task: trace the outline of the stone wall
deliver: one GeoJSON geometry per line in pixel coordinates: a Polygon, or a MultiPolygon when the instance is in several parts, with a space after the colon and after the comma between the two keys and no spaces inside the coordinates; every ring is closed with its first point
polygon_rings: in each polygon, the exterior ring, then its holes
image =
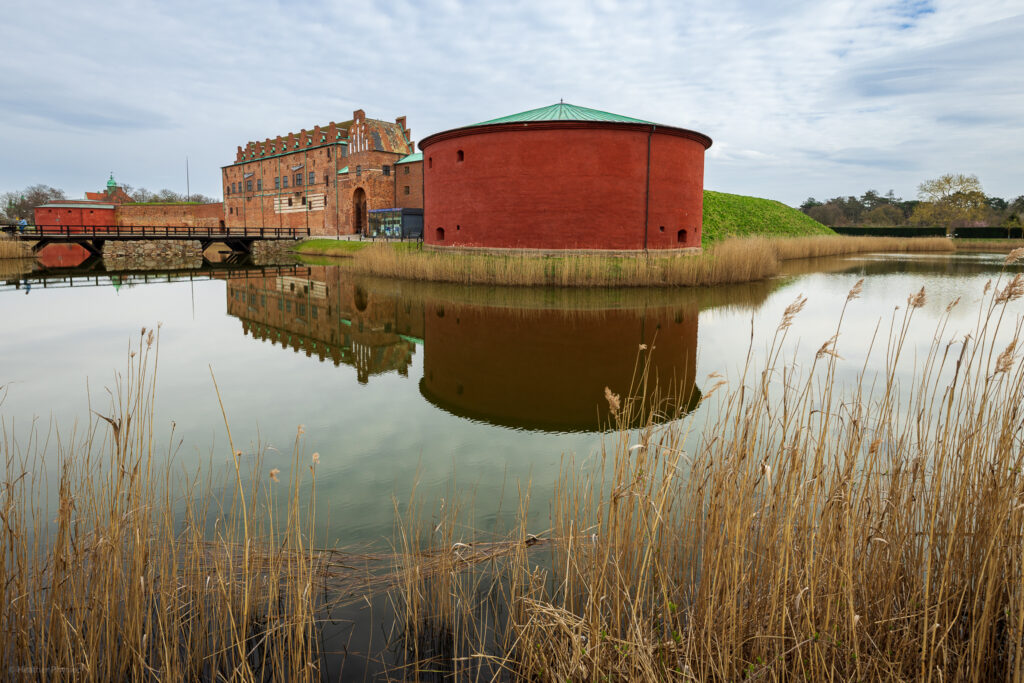
{"type": "Polygon", "coordinates": [[[203,256],[200,243],[194,240],[180,241],[141,240],[143,241],[107,241],[103,247],[103,265],[109,270],[143,270],[177,268],[198,268],[202,266],[203,256]]]}
{"type": "Polygon", "coordinates": [[[299,241],[277,240],[261,240],[253,242],[252,247],[252,256],[253,262],[259,265],[276,265],[289,263],[294,263],[296,260],[292,251],[299,241]]]}

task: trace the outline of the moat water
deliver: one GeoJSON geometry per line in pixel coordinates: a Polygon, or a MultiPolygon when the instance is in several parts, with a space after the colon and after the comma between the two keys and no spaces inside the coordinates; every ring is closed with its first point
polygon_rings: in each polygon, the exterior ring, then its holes
{"type": "MultiPolygon", "coordinates": [[[[406,501],[414,488],[428,515],[453,496],[472,501],[477,528],[496,529],[514,519],[519,483],[532,481],[531,525],[547,529],[548,500],[564,455],[583,461],[599,451],[609,418],[605,389],[627,394],[639,363],[648,362],[660,384],[681,387],[670,399],[692,410],[697,428],[713,408],[695,401],[714,373],[735,378],[751,350],[760,355],[788,305],[802,293],[809,301],[789,332],[788,353],[798,360],[810,355],[834,333],[839,312],[853,283],[865,277],[863,293],[847,310],[839,345],[841,382],[861,372],[878,325],[884,338],[891,316],[923,285],[928,296],[908,341],[910,354],[927,348],[949,301],[962,296],[945,336],[966,332],[974,323],[985,283],[1003,271],[1003,254],[865,255],[792,263],[784,276],[750,285],[684,290],[562,290],[464,287],[388,281],[352,275],[342,267],[297,265],[278,268],[168,274],[70,275],[63,273],[0,276],[0,382],[7,394],[0,408],[4,431],[16,436],[86,423],[90,407],[105,406],[142,328],[160,327],[156,443],[168,443],[173,423],[176,443],[161,450],[182,471],[228,468],[230,451],[210,369],[216,377],[236,445],[248,459],[263,450],[262,468],[288,472],[300,424],[304,457],[317,451],[317,543],[324,546],[388,546],[394,537],[396,500],[406,501]]],[[[882,367],[885,353],[877,351],[866,364],[869,373],[882,367]]],[[[336,665],[352,675],[364,665],[350,661],[336,665]]],[[[352,617],[351,629],[367,629],[365,618],[352,617]]],[[[347,637],[355,649],[363,637],[347,637]]]]}

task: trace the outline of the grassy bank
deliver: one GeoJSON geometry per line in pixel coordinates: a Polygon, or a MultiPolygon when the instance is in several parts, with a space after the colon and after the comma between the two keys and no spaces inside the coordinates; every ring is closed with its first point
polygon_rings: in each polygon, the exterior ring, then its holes
{"type": "Polygon", "coordinates": [[[704,191],[702,243],[705,247],[731,237],[803,237],[821,235],[828,236],[836,233],[814,220],[802,212],[777,201],[761,198],[710,191],[704,191]]]}
{"type": "MultiPolygon", "coordinates": [[[[806,364],[779,360],[789,326],[808,302],[800,297],[786,310],[759,363],[751,358],[741,376],[706,384],[701,400],[717,408],[700,434],[686,420],[611,431],[596,462],[564,461],[546,530],[526,527],[529,482],[521,482],[521,521],[512,535],[498,539],[466,530],[453,499],[435,516],[421,515],[415,495],[399,516],[395,555],[371,556],[317,549],[312,532],[317,458],[296,446],[289,471],[270,470],[230,444],[228,481],[218,482],[154,458],[155,340],[145,329],[109,406],[80,433],[18,443],[2,424],[0,450],[5,469],[1,492],[0,667],[39,680],[320,680],[332,607],[343,601],[390,595],[397,609],[386,645],[405,667],[393,673],[412,679],[448,676],[483,680],[1019,680],[1024,673],[1024,419],[1018,408],[1024,388],[1019,301],[1024,294],[1024,275],[986,287],[971,335],[947,329],[951,301],[928,354],[904,353],[904,344],[929,293],[910,293],[874,346],[885,358],[885,371],[844,387],[835,383],[842,353],[864,349],[863,331],[842,329],[846,307],[858,305],[859,282],[820,339],[805,340],[818,350],[806,364]],[[302,478],[313,479],[312,493],[300,492],[302,478]]],[[[606,390],[608,404],[622,426],[646,411],[630,396],[647,396],[646,388],[606,390]]]]}
{"type": "Polygon", "coordinates": [[[777,274],[781,260],[879,251],[888,252],[946,252],[954,249],[947,239],[915,239],[825,236],[818,237],[766,239],[762,238],[729,239],[716,243],[701,253],[677,256],[619,257],[576,255],[561,257],[540,257],[520,255],[498,255],[422,250],[411,244],[371,244],[346,252],[352,257],[344,261],[344,266],[360,273],[385,277],[450,283],[524,286],[622,287],[668,287],[714,285],[757,281],[777,274]]]}

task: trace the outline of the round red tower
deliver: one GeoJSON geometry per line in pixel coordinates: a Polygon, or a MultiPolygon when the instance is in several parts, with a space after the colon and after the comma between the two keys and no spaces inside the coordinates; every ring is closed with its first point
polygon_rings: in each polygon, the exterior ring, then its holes
{"type": "Polygon", "coordinates": [[[627,252],[700,248],[701,238],[704,153],[713,141],[701,133],[561,103],[432,135],[420,142],[424,158],[424,240],[427,246],[490,250],[595,250],[627,252]]]}

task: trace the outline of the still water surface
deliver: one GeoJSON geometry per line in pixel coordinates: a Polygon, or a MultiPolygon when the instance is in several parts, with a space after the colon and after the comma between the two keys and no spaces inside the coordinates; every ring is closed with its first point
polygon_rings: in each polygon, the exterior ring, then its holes
{"type": "MultiPolygon", "coordinates": [[[[950,339],[972,328],[985,282],[1001,274],[1002,254],[873,255],[794,262],[782,277],[750,285],[701,289],[608,291],[478,288],[395,282],[354,276],[338,266],[297,266],[277,270],[195,274],[179,282],[142,275],[70,280],[65,276],[0,280],[0,384],[8,387],[0,418],[8,436],[60,428],[64,434],[87,419],[89,405],[102,410],[142,328],[160,327],[156,443],[168,443],[172,424],[180,446],[159,451],[186,475],[206,467],[227,472],[230,451],[210,371],[215,372],[236,444],[248,457],[265,448],[264,470],[289,471],[297,431],[302,424],[304,457],[320,453],[317,475],[317,544],[345,546],[388,545],[394,537],[394,500],[406,501],[415,484],[428,516],[444,500],[472,498],[476,527],[487,532],[508,524],[516,511],[518,483],[532,481],[531,531],[548,528],[548,504],[563,455],[573,455],[578,463],[599,453],[609,413],[603,389],[625,394],[634,380],[637,362],[647,362],[659,383],[681,387],[671,398],[690,410],[696,428],[714,418],[715,402],[693,404],[715,372],[735,380],[750,351],[760,358],[786,307],[801,293],[809,300],[790,331],[785,354],[803,368],[833,332],[849,288],[865,277],[863,295],[848,307],[839,344],[838,381],[851,382],[866,364],[869,373],[882,367],[884,352],[865,360],[876,329],[903,313],[908,295],[924,287],[928,296],[908,339],[909,360],[928,347],[948,302],[962,296],[943,338],[950,339]]],[[[385,666],[403,661],[394,639],[382,635],[389,625],[387,600],[381,597],[333,615],[323,634],[325,680],[385,677],[385,666]]]]}
{"type": "MultiPolygon", "coordinates": [[[[790,333],[793,354],[810,354],[832,335],[846,293],[860,277],[866,277],[863,295],[848,310],[840,343],[840,377],[850,379],[862,368],[872,335],[922,285],[929,296],[910,344],[924,350],[947,303],[958,296],[965,300],[953,313],[950,333],[971,327],[985,281],[1000,275],[1002,254],[955,255],[872,255],[797,262],[785,276],[751,285],[702,289],[602,291],[482,288],[395,282],[355,276],[337,266],[305,266],[233,276],[214,275],[175,282],[99,278],[90,283],[59,278],[0,286],[0,381],[9,392],[0,413],[9,432],[24,434],[34,420],[39,430],[86,421],[89,403],[102,407],[142,328],[160,324],[157,435],[168,437],[172,423],[181,442],[173,456],[180,470],[227,466],[229,447],[209,369],[216,374],[236,445],[249,456],[265,446],[265,467],[288,472],[299,424],[306,453],[318,452],[318,542],[343,545],[388,542],[394,535],[394,499],[406,500],[416,482],[429,507],[455,491],[474,497],[477,525],[488,530],[515,513],[517,482],[533,481],[533,522],[545,529],[548,498],[564,453],[583,460],[599,451],[609,414],[603,388],[626,394],[638,362],[648,360],[658,381],[686,387],[673,398],[691,408],[711,372],[735,378],[750,348],[761,352],[785,309],[799,293],[809,300],[790,333]]],[[[708,402],[693,413],[698,426],[713,408],[708,402]]],[[[881,367],[881,353],[868,366],[881,367]]]]}

